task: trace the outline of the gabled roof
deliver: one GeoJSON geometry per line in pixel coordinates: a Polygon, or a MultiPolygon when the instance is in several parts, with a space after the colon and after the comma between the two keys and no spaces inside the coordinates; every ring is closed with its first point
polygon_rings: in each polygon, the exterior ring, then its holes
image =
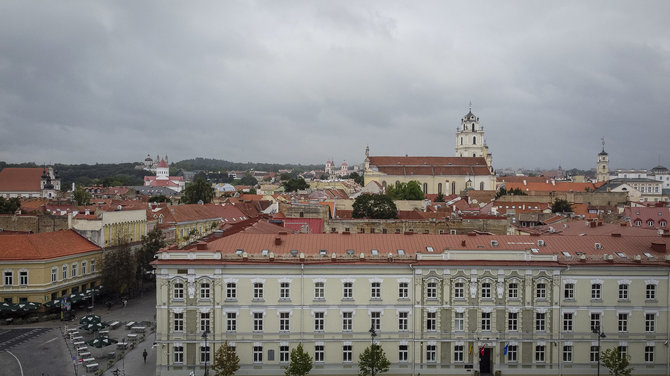
{"type": "Polygon", "coordinates": [[[43,172],[43,168],[5,168],[0,171],[0,192],[37,192],[41,191],[41,177],[43,172]]]}
{"type": "Polygon", "coordinates": [[[418,175],[431,176],[454,175],[491,175],[485,158],[481,157],[426,157],[394,156],[369,156],[370,166],[374,166],[380,172],[390,175],[418,175]]]}
{"type": "Polygon", "coordinates": [[[72,230],[61,231],[33,234],[0,236],[0,261],[41,260],[74,255],[101,250],[101,248],[86,239],[72,230]]]}

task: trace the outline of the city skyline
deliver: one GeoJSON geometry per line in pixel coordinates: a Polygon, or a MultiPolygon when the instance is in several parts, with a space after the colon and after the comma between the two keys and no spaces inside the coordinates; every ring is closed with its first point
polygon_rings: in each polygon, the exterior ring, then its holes
{"type": "Polygon", "coordinates": [[[670,98],[670,28],[665,21],[670,5],[661,1],[639,4],[624,2],[509,3],[496,7],[484,2],[453,4],[432,1],[409,5],[401,2],[288,3],[172,3],[146,2],[127,4],[77,2],[47,4],[28,1],[0,3],[0,81],[0,160],[10,163],[105,163],[138,162],[148,154],[169,155],[171,161],[201,157],[240,162],[321,164],[328,160],[361,164],[367,144],[372,155],[455,156],[456,130],[470,103],[484,128],[494,168],[594,168],[603,136],[612,169],[670,165],[664,141],[669,138],[670,98]]]}

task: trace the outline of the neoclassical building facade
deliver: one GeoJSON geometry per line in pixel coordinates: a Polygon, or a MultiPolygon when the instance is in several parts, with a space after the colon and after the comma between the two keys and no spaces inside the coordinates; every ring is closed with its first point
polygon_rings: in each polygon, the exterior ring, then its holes
{"type": "Polygon", "coordinates": [[[359,354],[371,343],[370,328],[374,328],[378,342],[391,363],[388,375],[473,374],[500,371],[505,375],[594,374],[597,366],[598,338],[592,331],[597,328],[607,335],[600,341],[602,350],[615,347],[630,355],[635,374],[666,375],[668,371],[668,305],[670,262],[666,237],[584,236],[557,236],[537,237],[498,235],[322,234],[293,234],[266,235],[240,233],[189,249],[163,249],[154,263],[157,277],[157,375],[181,375],[192,370],[202,372],[224,340],[235,347],[240,360],[239,375],[282,375],[292,349],[301,342],[314,359],[313,375],[356,375],[359,354]]]}

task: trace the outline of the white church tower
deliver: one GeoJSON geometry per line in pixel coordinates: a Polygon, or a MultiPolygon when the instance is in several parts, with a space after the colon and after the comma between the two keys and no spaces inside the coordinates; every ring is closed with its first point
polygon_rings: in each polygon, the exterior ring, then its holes
{"type": "Polygon", "coordinates": [[[596,180],[599,182],[607,182],[609,179],[609,164],[608,153],[604,150],[605,144],[604,138],[602,138],[602,151],[598,155],[597,169],[596,176],[596,180]]]}
{"type": "Polygon", "coordinates": [[[461,157],[482,157],[486,159],[488,166],[491,167],[492,161],[492,156],[488,151],[488,147],[485,142],[484,135],[484,129],[479,122],[479,118],[472,113],[470,103],[469,112],[461,119],[461,126],[457,130],[456,139],[457,143],[456,148],[456,156],[461,157]]]}

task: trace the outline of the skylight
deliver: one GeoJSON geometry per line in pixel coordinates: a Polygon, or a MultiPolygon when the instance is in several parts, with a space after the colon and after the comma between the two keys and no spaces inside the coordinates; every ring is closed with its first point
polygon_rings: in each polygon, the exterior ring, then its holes
{"type": "Polygon", "coordinates": [[[322,248],[319,252],[319,254],[323,256],[327,255],[327,250],[323,249],[322,248]]]}
{"type": "Polygon", "coordinates": [[[350,256],[354,255],[354,250],[352,249],[347,249],[346,251],[347,255],[351,255],[350,256]]]}
{"type": "Polygon", "coordinates": [[[651,259],[651,258],[655,257],[648,252],[643,252],[643,253],[646,257],[651,259]]]}
{"type": "Polygon", "coordinates": [[[244,251],[243,249],[236,249],[236,253],[237,255],[241,255],[244,251]]]}
{"type": "Polygon", "coordinates": [[[531,248],[531,252],[535,254],[538,254],[539,253],[539,249],[535,248],[531,248]]]}
{"type": "Polygon", "coordinates": [[[379,253],[380,252],[376,249],[372,249],[371,252],[372,255],[378,255],[379,253]]]}
{"type": "Polygon", "coordinates": [[[405,255],[405,251],[402,249],[398,249],[397,252],[397,254],[403,256],[405,255]]]}
{"type": "Polygon", "coordinates": [[[269,250],[267,249],[263,249],[261,252],[262,256],[267,256],[269,252],[269,250]]]}
{"type": "Polygon", "coordinates": [[[562,254],[566,257],[572,257],[570,253],[567,251],[562,251],[562,254]]]}
{"type": "Polygon", "coordinates": [[[433,247],[429,246],[426,247],[427,252],[432,252],[430,253],[434,252],[434,251],[433,247]]]}
{"type": "Polygon", "coordinates": [[[627,258],[626,254],[622,252],[616,252],[617,256],[619,256],[621,258],[627,258]]]}
{"type": "Polygon", "coordinates": [[[291,249],[293,250],[290,250],[290,254],[295,257],[296,255],[297,257],[298,252],[299,251],[295,249],[291,249]]]}

